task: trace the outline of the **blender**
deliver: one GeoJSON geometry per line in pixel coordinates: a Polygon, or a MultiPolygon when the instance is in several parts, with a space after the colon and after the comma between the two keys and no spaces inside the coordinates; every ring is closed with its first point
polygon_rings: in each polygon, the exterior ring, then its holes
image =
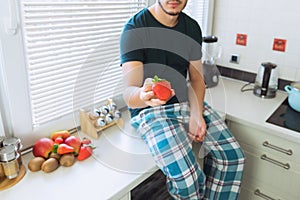
{"type": "Polygon", "coordinates": [[[217,44],[218,38],[215,36],[206,36],[204,37],[203,38],[203,48],[202,46],[203,53],[203,74],[205,83],[207,88],[209,88],[214,87],[218,85],[220,73],[216,65],[215,60],[221,57],[221,46],[217,44]]]}

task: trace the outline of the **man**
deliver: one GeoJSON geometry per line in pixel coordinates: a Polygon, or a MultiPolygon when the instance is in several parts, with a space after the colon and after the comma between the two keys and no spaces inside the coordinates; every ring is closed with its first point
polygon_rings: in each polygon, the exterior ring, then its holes
{"type": "Polygon", "coordinates": [[[155,4],[139,12],[130,19],[125,26],[121,38],[121,63],[123,71],[125,88],[123,97],[131,113],[131,120],[132,124],[148,146],[157,165],[166,176],[169,193],[175,199],[210,199],[227,200],[237,199],[240,190],[243,167],[245,162],[244,155],[238,144],[224,123],[213,109],[204,102],[205,86],[202,73],[201,51],[202,35],[201,30],[197,22],[182,12],[188,0],[158,0],[155,4]],[[151,78],[155,75],[169,81],[172,86],[172,96],[167,100],[160,100],[153,94],[151,78]],[[192,142],[202,142],[206,153],[203,170],[197,164],[192,148],[192,142]]]}

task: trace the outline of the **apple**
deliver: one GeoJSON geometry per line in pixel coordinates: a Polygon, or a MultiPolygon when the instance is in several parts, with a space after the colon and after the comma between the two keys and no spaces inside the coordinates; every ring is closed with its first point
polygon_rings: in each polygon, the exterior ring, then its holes
{"type": "Polygon", "coordinates": [[[64,143],[74,148],[75,155],[78,155],[81,145],[81,140],[75,136],[69,136],[71,137],[67,137],[64,141],[64,143]]]}
{"type": "Polygon", "coordinates": [[[54,148],[54,141],[52,139],[48,138],[39,138],[41,139],[37,140],[33,147],[32,151],[34,156],[37,157],[43,157],[47,159],[54,148]]]}

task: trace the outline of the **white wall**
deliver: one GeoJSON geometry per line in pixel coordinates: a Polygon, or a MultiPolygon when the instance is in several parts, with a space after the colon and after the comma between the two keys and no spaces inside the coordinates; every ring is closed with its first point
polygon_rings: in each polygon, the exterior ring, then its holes
{"type": "Polygon", "coordinates": [[[223,54],[221,58],[217,63],[222,66],[238,69],[255,73],[257,73],[258,68],[262,62],[270,61],[278,65],[279,73],[280,78],[295,81],[300,81],[300,28],[299,24],[300,14],[299,9],[300,5],[300,1],[296,0],[284,1],[286,0],[215,0],[215,4],[213,33],[218,36],[223,49],[223,54]],[[286,52],[281,52],[272,50],[274,38],[287,39],[286,52]],[[236,33],[248,34],[248,39],[247,46],[235,45],[236,33]],[[229,62],[231,53],[240,55],[240,64],[234,64],[229,62]]]}
{"type": "Polygon", "coordinates": [[[156,1],[157,0],[148,0],[148,6],[153,5],[156,1]]]}

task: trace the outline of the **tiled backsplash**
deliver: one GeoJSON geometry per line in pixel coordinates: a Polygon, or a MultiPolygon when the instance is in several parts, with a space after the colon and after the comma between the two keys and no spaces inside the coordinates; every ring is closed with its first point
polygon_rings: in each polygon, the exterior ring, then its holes
{"type": "MultiPolygon", "coordinates": [[[[299,38],[300,28],[299,24],[300,14],[299,9],[300,5],[300,1],[264,0],[215,0],[214,18],[213,27],[213,34],[219,38],[219,43],[222,47],[222,54],[221,58],[217,60],[217,64],[223,66],[234,69],[248,72],[256,74],[262,62],[271,62],[277,64],[280,78],[284,80],[300,81],[300,36],[299,38]],[[273,50],[273,42],[275,38],[286,40],[286,47],[284,52],[273,50]],[[236,38],[237,34],[247,35],[247,42],[246,46],[236,44],[236,38]],[[240,55],[240,60],[239,64],[229,62],[231,54],[236,54],[240,55]]],[[[245,75],[246,79],[249,76],[245,75]]]]}
{"type": "MultiPolygon", "coordinates": [[[[256,74],[254,73],[244,71],[230,68],[221,66],[217,66],[222,76],[223,76],[239,80],[251,83],[253,83],[255,82],[256,74]]],[[[290,84],[292,81],[287,80],[279,78],[278,83],[278,89],[283,90],[285,86],[290,84]]]]}

